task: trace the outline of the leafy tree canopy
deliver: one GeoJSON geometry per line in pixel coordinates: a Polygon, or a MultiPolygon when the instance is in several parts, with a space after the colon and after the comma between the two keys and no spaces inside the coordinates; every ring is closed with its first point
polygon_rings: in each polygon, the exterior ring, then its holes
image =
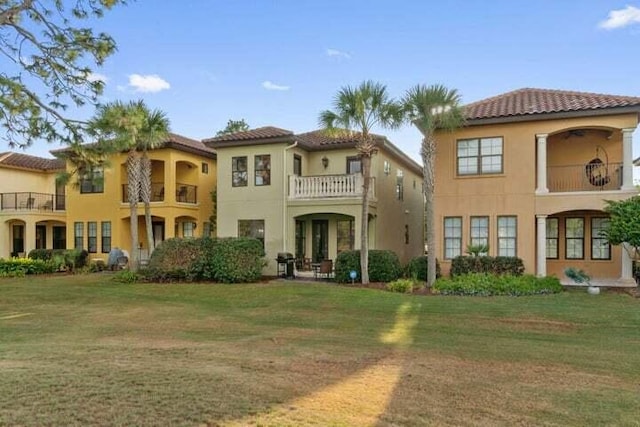
{"type": "Polygon", "coordinates": [[[640,196],[635,196],[629,199],[620,201],[606,201],[607,205],[604,210],[610,214],[610,224],[609,228],[605,233],[606,237],[611,244],[616,245],[627,243],[635,253],[630,255],[636,255],[640,254],[640,196]]]}
{"type": "Polygon", "coordinates": [[[0,71],[0,125],[5,132],[0,132],[0,138],[12,147],[26,147],[39,139],[75,143],[79,141],[85,123],[67,117],[65,112],[70,105],[81,106],[87,103],[95,104],[104,87],[104,83],[91,71],[103,64],[106,58],[116,50],[116,44],[110,36],[82,25],[88,19],[102,17],[104,13],[119,4],[125,4],[127,0],[0,0],[0,55],[6,58],[0,71]]]}
{"type": "Polygon", "coordinates": [[[215,136],[220,136],[248,130],[251,129],[244,119],[236,120],[231,120],[231,119],[227,122],[227,126],[223,129],[217,132],[215,136]]]}

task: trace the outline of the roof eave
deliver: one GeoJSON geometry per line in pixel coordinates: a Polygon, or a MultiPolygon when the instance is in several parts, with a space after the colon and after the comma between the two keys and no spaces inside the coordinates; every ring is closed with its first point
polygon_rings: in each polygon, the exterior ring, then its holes
{"type": "Polygon", "coordinates": [[[466,127],[495,124],[536,121],[562,119],[570,118],[602,116],[635,113],[640,116],[640,105],[608,108],[601,108],[597,109],[559,112],[545,113],[539,113],[520,115],[497,117],[470,119],[466,119],[464,127],[466,127]]]}
{"type": "Polygon", "coordinates": [[[202,140],[202,143],[209,147],[217,150],[221,148],[230,147],[246,146],[257,145],[263,145],[279,143],[287,143],[295,141],[295,135],[288,135],[284,136],[269,138],[252,139],[230,140],[219,141],[207,140],[202,140]]]}

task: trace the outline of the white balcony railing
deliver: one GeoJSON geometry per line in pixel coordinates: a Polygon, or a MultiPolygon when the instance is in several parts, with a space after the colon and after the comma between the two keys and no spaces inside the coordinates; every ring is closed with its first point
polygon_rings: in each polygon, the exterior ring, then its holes
{"type": "MultiPolygon", "coordinates": [[[[294,175],[289,177],[289,199],[313,199],[362,197],[363,176],[359,174],[344,175],[297,176],[294,175]]],[[[369,198],[375,198],[375,179],[371,177],[369,192],[369,198]]]]}

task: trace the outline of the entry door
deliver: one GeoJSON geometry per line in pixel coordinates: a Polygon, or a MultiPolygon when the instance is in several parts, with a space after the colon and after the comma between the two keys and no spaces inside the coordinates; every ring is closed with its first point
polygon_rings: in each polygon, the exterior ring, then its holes
{"type": "Polygon", "coordinates": [[[53,249],[66,249],[66,226],[53,226],[53,249]]]}
{"type": "Polygon", "coordinates": [[[35,243],[36,249],[46,249],[47,244],[46,241],[46,226],[44,225],[36,225],[36,241],[35,243]]]}
{"type": "Polygon", "coordinates": [[[157,247],[160,243],[164,241],[164,222],[154,222],[152,223],[154,242],[154,247],[157,247]]]}
{"type": "Polygon", "coordinates": [[[312,231],[313,239],[312,252],[313,262],[319,262],[324,259],[328,259],[328,220],[312,220],[312,231]]]}
{"type": "Polygon", "coordinates": [[[19,253],[24,253],[24,225],[13,225],[12,230],[12,256],[18,256],[19,253]]]}

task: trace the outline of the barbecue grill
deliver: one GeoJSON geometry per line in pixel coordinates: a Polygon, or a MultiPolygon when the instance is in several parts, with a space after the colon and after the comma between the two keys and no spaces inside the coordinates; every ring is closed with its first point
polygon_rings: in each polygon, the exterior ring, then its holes
{"type": "Polygon", "coordinates": [[[279,252],[276,259],[277,265],[277,275],[286,278],[294,278],[294,270],[295,258],[292,253],[283,252],[279,252]]]}

